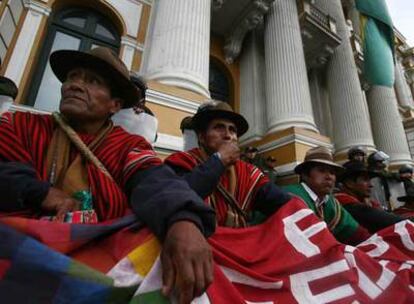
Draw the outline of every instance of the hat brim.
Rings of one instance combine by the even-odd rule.
[[[213,110],[209,111],[201,112],[195,114],[192,120],[194,127],[196,132],[203,130],[208,123],[209,122],[214,119],[226,119],[232,121],[236,125],[238,138],[239,137],[246,133],[249,127],[248,123],[245,118],[241,115],[233,112],[222,110]]]
[[[109,78],[111,85],[117,90],[117,96],[124,100],[123,108],[128,108],[132,107],[139,102],[140,94],[134,84],[120,72],[107,62],[95,56],[83,52],[71,50],[60,50],[52,53],[50,57],[50,63],[52,70],[58,79],[63,83],[66,79],[69,71],[75,68],[80,67],[90,68],[95,71],[96,71]]]
[[[343,173],[345,169],[342,166],[330,161],[322,159],[312,159],[314,160],[306,161],[298,165],[294,168],[294,172],[297,174],[301,174],[305,169],[311,166],[322,165],[327,165],[331,167],[335,170],[337,175]]]

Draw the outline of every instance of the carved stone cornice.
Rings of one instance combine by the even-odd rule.
[[[233,29],[229,34],[226,39],[224,49],[226,61],[230,64],[239,56],[244,38],[248,32],[254,29],[258,26],[263,23],[264,17],[269,10],[271,5],[275,0],[253,0],[246,8],[243,13],[239,16],[234,24]]]

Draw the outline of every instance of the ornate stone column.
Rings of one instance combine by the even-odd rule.
[[[145,51],[144,68],[144,72],[147,78],[159,81],[163,83],[187,89],[205,96],[209,97],[208,84],[209,71],[210,31],[211,0],[199,0],[195,1],[181,0],[160,0],[155,2],[152,30],[150,37],[149,47]]]
[[[244,43],[243,51],[240,58],[240,112],[249,121],[249,131],[242,137],[242,141],[248,143],[254,140],[260,139],[264,134],[266,130],[266,117],[265,113],[266,109],[266,102],[264,86],[264,77],[263,72],[265,68],[263,49],[262,47],[263,41],[263,36],[256,30],[249,34],[249,35]]]
[[[368,92],[367,98],[370,111],[372,127],[373,132],[376,145],[378,150],[382,150],[390,156],[390,165],[397,165],[412,162],[407,140],[403,126],[401,117],[398,110],[396,97],[394,89],[392,88],[381,86],[372,86]]]
[[[352,146],[358,145],[373,149],[374,145],[370,128],[370,124],[366,109],[364,105],[363,95],[349,37],[350,34],[347,25],[340,0],[316,0],[315,5],[328,14],[335,18],[337,25],[337,33],[341,37],[342,41],[341,45],[335,49],[334,53],[329,62],[326,69],[328,86],[333,123],[333,134],[336,152],[338,154],[344,152]]]
[[[295,126],[312,130],[317,131],[314,121],[306,68],[304,53],[297,12],[296,0],[277,0],[273,3],[267,18],[267,22],[265,26],[265,52],[266,74],[266,92],[267,104],[266,108],[268,127],[268,133],[284,129]]]
[[[405,77],[403,67],[401,62],[399,58],[396,59],[395,72],[395,90],[397,95],[398,101],[401,106],[406,109],[412,109],[413,107],[413,98],[408,84]]]

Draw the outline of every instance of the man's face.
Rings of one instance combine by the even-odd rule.
[[[361,174],[354,180],[349,180],[344,182],[346,187],[357,197],[361,199],[364,199],[370,197],[372,187],[371,180],[368,174]]]
[[[309,172],[309,175],[303,174],[302,178],[309,187],[320,197],[331,193],[335,185],[336,177],[334,168],[328,165],[317,165],[312,167]]]
[[[103,121],[121,109],[122,104],[120,98],[113,98],[111,95],[110,86],[107,80],[95,71],[87,68],[75,68],[68,73],[66,81],[62,84],[61,91],[62,96],[60,104],[60,110],[67,118],[76,120],[77,121]]]
[[[221,145],[227,142],[232,142],[237,143],[238,138],[237,135],[237,129],[235,124],[229,120],[225,119],[213,119],[208,125],[207,130],[199,134],[199,139],[200,145],[204,147],[208,152],[213,153],[218,151]]]

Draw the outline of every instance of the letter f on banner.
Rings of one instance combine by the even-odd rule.
[[[301,209],[295,213],[283,219],[284,227],[284,234],[287,239],[296,250],[304,255],[308,258],[320,254],[320,250],[318,246],[317,246],[309,240],[310,238],[323,230],[327,227],[325,222],[320,222],[312,225],[308,227],[304,230],[302,230],[297,226],[297,222],[314,213],[311,209]]]

